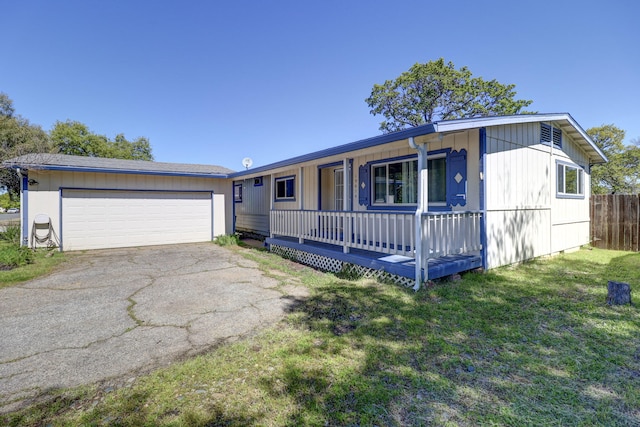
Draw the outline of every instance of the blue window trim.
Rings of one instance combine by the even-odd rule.
[[[234,203],[242,203],[243,199],[243,183],[241,182],[234,182],[233,187],[233,193]],[[236,188],[239,188],[239,191],[238,196],[240,197],[236,197]]]
[[[414,211],[417,207],[417,203],[413,204],[398,205],[398,206],[382,204],[374,205],[370,202],[366,210],[377,211],[405,211],[409,212]],[[385,164],[418,158],[417,154],[410,154],[412,155],[407,155],[390,158],[371,161],[366,163],[365,165],[370,171],[374,165]],[[449,168],[449,155],[453,148],[445,148],[427,152],[427,158],[440,155],[445,154],[447,169]],[[438,205],[428,204],[428,211],[443,212],[448,211],[452,211],[452,207],[446,204],[444,205]],[[371,171],[370,173],[369,193],[373,192],[373,174]],[[370,193],[370,201],[373,199]]]
[[[274,187],[273,192],[274,202],[292,202],[296,201],[296,185],[295,181],[296,175],[287,175],[289,176],[278,177],[274,178]],[[286,181],[291,179],[293,182],[292,187],[293,185],[293,197],[277,198],[277,183],[280,181]]]
[[[318,174],[318,198],[317,202],[318,210],[322,210],[322,169],[332,168],[343,164],[342,160],[334,162],[323,164],[317,166]],[[349,160],[352,162],[352,159]]]
[[[585,187],[585,167],[569,162],[560,160],[556,160],[556,180],[555,182],[556,198],[561,199],[585,199],[586,188]],[[582,194],[576,194],[564,193],[558,192],[558,178],[557,173],[558,169],[558,165],[568,166],[577,170],[582,173]],[[566,181],[566,172],[565,174],[565,183]]]
[[[479,171],[480,175],[479,196],[479,207],[482,213],[480,221],[480,239],[482,247],[481,251],[482,267],[486,271],[488,267],[487,248],[487,236],[486,217],[487,213],[486,198],[486,166],[487,154],[486,128],[482,127],[479,131]]]
[[[321,169],[333,167],[341,165],[343,165],[343,161],[337,161],[335,162],[334,162],[318,165],[318,169]]]
[[[28,186],[28,175],[22,175],[22,204],[20,208],[22,227],[22,237],[21,246],[28,246],[29,242],[28,211],[29,210],[28,195],[29,191]]]
[[[263,176],[259,176],[254,178],[254,187],[258,187],[263,186],[263,182],[264,178]]]

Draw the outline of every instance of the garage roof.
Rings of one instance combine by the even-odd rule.
[[[201,177],[214,177],[225,178],[234,171],[221,166],[157,162],[138,160],[128,160],[55,154],[37,153],[39,154],[28,154],[5,161],[3,165],[10,168],[53,170],[76,172],[92,172],[138,174]]]

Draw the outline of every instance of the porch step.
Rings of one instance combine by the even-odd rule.
[[[266,238],[266,244],[282,246],[326,257],[376,270],[382,270],[402,277],[415,278],[415,261],[410,258],[397,256],[396,257],[383,253],[353,249],[348,253],[344,254],[342,246],[310,241],[301,244],[295,239],[283,237]],[[482,267],[482,260],[479,254],[460,254],[430,259],[428,265],[428,279],[436,279]]]

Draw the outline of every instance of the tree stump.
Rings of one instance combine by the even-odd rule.
[[[608,281],[608,288],[607,303],[610,305],[618,305],[631,304],[631,289],[629,284],[622,282]]]

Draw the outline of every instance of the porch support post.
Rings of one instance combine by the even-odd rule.
[[[343,158],[343,203],[342,210],[343,212],[342,217],[343,225],[342,223],[343,243],[343,253],[349,253],[350,249],[348,244],[351,232],[350,230],[349,221],[346,213],[349,209],[350,203],[349,205],[351,190],[351,177],[350,162],[348,158]]]
[[[273,172],[270,176],[270,232],[270,237],[273,238],[274,236],[273,230],[274,228],[274,213],[275,187],[275,178]]]
[[[301,165],[299,168],[299,178],[298,183],[299,181],[298,196],[298,208],[300,212],[298,214],[298,235],[299,243],[302,244],[304,243],[303,233],[304,199],[304,194],[303,190],[304,186],[304,181],[303,168]]]
[[[416,144],[413,137],[409,137],[409,144],[412,148],[416,149],[418,153],[418,201],[415,216],[415,284],[413,288],[416,292],[420,287],[422,282],[428,280],[428,259],[423,255],[428,252],[428,246],[425,251],[424,245],[428,245],[428,225],[424,233],[423,230],[422,217],[424,213],[428,211],[428,174],[427,147],[426,143]]]

